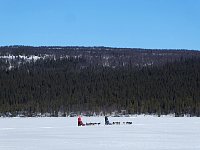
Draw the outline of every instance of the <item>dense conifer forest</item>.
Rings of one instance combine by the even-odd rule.
[[[124,49],[100,47],[38,47],[12,46],[10,47],[0,47],[0,114],[5,114],[9,112],[14,116],[20,112],[28,116],[32,116],[36,113],[49,113],[56,117],[59,112],[71,113],[69,112],[102,112],[109,113],[113,111],[125,110],[131,114],[168,114],[175,113],[177,117],[188,113],[192,116],[200,116],[200,51],[178,50],[154,50],[132,49]]]

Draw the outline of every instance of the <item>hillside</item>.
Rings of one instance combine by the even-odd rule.
[[[0,113],[3,115],[10,113],[14,116],[20,113],[29,116],[33,116],[38,113],[49,113],[53,116],[57,116],[59,112],[67,113],[74,112],[81,113],[79,112],[97,113],[102,112],[109,113],[113,111],[125,110],[129,113],[163,114],[175,113],[178,117],[184,114],[189,114],[193,116],[200,116],[200,62],[200,51],[178,50],[155,50],[133,49],[110,48],[102,47],[36,47],[12,46],[10,47],[1,47],[0,50]]]
[[[162,50],[156,49],[158,50],[148,49],[141,49],[133,48],[135,49],[127,48],[121,48],[99,47],[42,47],[18,46],[8,46],[6,47],[0,47],[0,60],[4,62],[9,68],[16,67],[23,63],[28,62],[39,60],[50,59],[56,60],[61,59],[65,59],[78,58],[83,60],[80,65],[81,68],[87,67],[92,65],[93,66],[105,66],[114,68],[117,67],[122,67],[130,65],[136,67],[142,67],[149,66],[162,65],[168,62],[172,62],[176,60],[185,59],[195,57],[200,57],[200,51],[184,50]]]

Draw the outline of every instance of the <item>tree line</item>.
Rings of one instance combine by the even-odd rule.
[[[2,66],[6,65],[5,62],[0,62],[1,67],[0,72],[0,113],[10,112],[14,114],[20,111],[26,112],[30,116],[34,113],[43,113],[48,112],[56,115],[59,111],[68,112],[81,112],[85,111],[98,112],[111,112],[117,110],[127,110],[128,113],[135,114],[139,114],[143,113],[148,114],[159,114],[157,115],[175,113],[177,117],[187,114],[194,116],[200,116],[200,59],[198,58],[182,59],[162,65],[148,66],[138,67],[131,64],[131,62],[127,65],[114,68],[97,65],[89,65],[84,68],[80,65],[86,61],[81,58],[75,58],[73,57],[69,59],[51,59],[39,60],[35,62],[31,62],[22,64],[18,67],[9,70]]]

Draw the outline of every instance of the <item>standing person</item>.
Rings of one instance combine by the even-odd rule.
[[[83,123],[80,116],[78,118],[78,126],[85,126],[85,124],[83,124]]]
[[[111,125],[111,123],[109,121],[107,116],[105,116],[105,125]]]

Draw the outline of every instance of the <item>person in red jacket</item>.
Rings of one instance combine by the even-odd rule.
[[[78,118],[78,126],[85,126],[85,124],[83,124],[83,123],[80,116]]]

